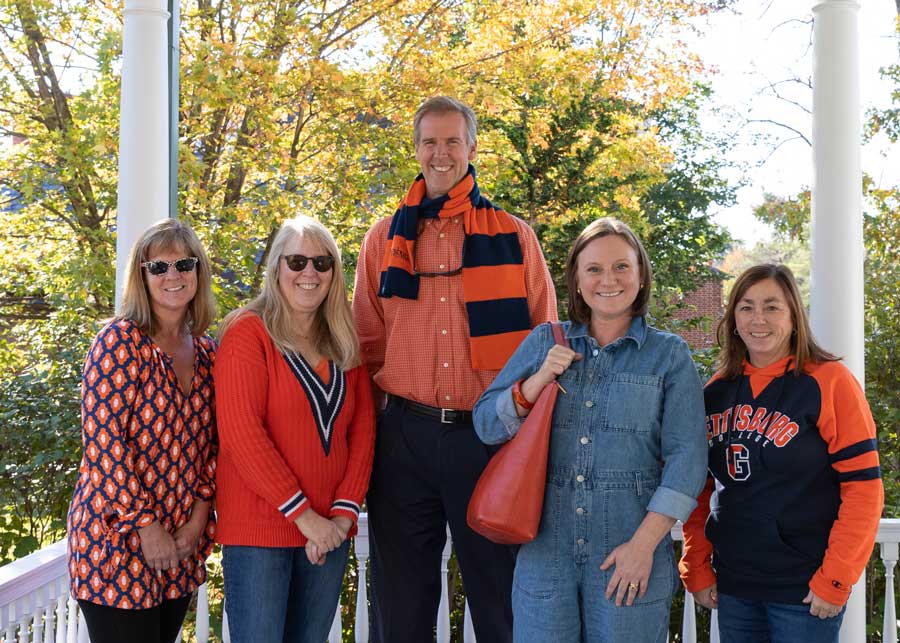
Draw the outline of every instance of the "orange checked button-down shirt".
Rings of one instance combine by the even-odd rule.
[[[376,222],[364,239],[357,270],[353,310],[363,356],[376,385],[385,392],[436,407],[470,411],[481,394],[497,375],[497,370],[474,369],[471,364],[468,320],[464,300],[462,276],[420,277],[419,295],[417,301],[399,297],[383,298],[378,296],[382,266],[391,217]],[[416,250],[416,270],[420,272],[448,272],[460,267],[465,234],[461,216],[441,219],[427,219],[419,222]],[[528,224],[513,216],[524,260],[527,295],[532,327],[557,318],[555,291],[536,236]]]

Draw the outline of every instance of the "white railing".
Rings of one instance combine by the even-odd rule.
[[[89,643],[86,626],[79,614],[77,602],[68,595],[68,588],[65,540],[48,547],[0,568],[0,643]],[[898,643],[898,634],[895,601],[894,570],[900,554],[900,519],[883,519],[876,537],[886,576],[882,636],[883,643]],[[447,567],[451,551],[449,532],[442,558],[442,594],[438,613],[437,643],[450,643],[450,618],[447,585]],[[361,643],[369,641],[367,582],[359,582],[355,609],[355,642]],[[354,540],[358,579],[366,580],[369,555],[369,542],[367,530],[367,515],[360,516],[359,533]],[[198,592],[195,629],[197,643],[209,643],[209,606],[206,584]],[[681,638],[686,643],[697,643],[695,606],[691,595],[686,594]],[[841,635],[841,643],[863,643],[866,639],[863,620],[846,618]],[[341,611],[339,607],[328,639],[329,643],[341,643]],[[476,643],[467,604],[464,625],[464,643]],[[674,539],[681,540],[681,527],[677,525],[671,532]],[[227,620],[223,624],[223,642],[229,643]],[[713,633],[710,643],[719,643],[713,614]]]

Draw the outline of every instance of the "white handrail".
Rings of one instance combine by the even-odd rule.
[[[75,600],[68,595],[66,540],[62,540],[0,568],[0,643],[89,643],[86,627]],[[900,557],[900,519],[881,519],[876,538],[886,578],[882,640],[886,643],[898,643],[898,637],[895,601],[895,568]],[[353,541],[357,562],[358,590],[354,616],[356,624],[356,643],[363,643],[369,640],[367,573],[370,551],[367,515],[362,513],[359,522],[359,532]],[[449,530],[447,544],[442,555],[442,594],[438,623],[438,643],[450,641],[449,598],[447,594],[447,569],[451,548]],[[199,590],[196,629],[196,643],[209,643],[209,605],[206,584]],[[695,608],[692,596],[686,595],[681,637],[685,643],[697,642]],[[466,602],[464,621],[464,643],[476,643],[469,607]],[[329,639],[330,643],[341,641],[340,606]],[[865,642],[865,632],[842,632],[842,641]],[[715,611],[712,615],[712,630],[711,643],[718,643]],[[676,524],[671,531],[673,539],[682,540],[681,524]],[[223,640],[229,643],[227,622],[223,622]]]

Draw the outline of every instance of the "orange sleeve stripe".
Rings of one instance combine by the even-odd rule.
[[[511,298],[525,298],[527,295],[525,287],[525,268],[523,264],[505,264],[507,265],[471,267],[463,270],[463,288],[465,296],[467,302],[484,301]]]
[[[848,459],[833,462],[832,467],[837,471],[842,473],[879,467],[879,454],[875,451],[870,451]]]

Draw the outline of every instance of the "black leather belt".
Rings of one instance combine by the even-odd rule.
[[[442,423],[446,424],[461,423],[472,423],[472,411],[439,408],[426,405],[401,397],[389,394],[389,398],[404,406],[412,412],[421,415],[437,419]]]

